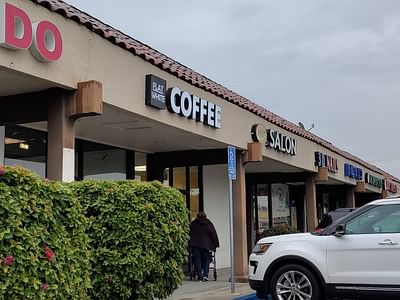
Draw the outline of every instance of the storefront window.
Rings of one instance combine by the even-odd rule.
[[[103,144],[80,140],[76,140],[75,165],[75,176],[77,180],[84,179],[112,179],[119,180],[126,179],[126,150]]]
[[[198,167],[190,167],[190,205],[191,219],[194,219],[197,215],[200,209],[200,193],[198,177]]]
[[[199,166],[188,166],[186,167],[177,167],[166,169],[166,171],[172,178],[167,177],[172,186],[180,191],[184,195],[186,202],[187,207],[190,211],[190,217],[192,221],[197,216],[198,212],[202,209],[201,202],[201,190],[199,180]],[[166,179],[163,180],[166,182]]]
[[[179,190],[184,194],[186,194],[186,168],[184,167],[176,167],[178,168],[173,168],[173,187]]]
[[[125,164],[125,150],[117,149],[107,149],[109,150],[95,151],[85,152],[83,157],[84,161],[84,179],[114,179],[119,180],[126,179]]]
[[[139,152],[135,152],[135,179],[139,181],[147,181],[147,167],[146,169],[147,161],[147,157],[146,153]]]
[[[268,199],[268,185],[266,184],[257,184],[257,199],[258,221],[258,229],[261,230],[269,228],[269,220]]]
[[[170,177],[169,174],[169,168],[165,168],[167,169],[164,169],[163,185],[167,187],[168,186],[169,186]]]
[[[271,184],[272,204],[272,209],[273,225],[290,224],[290,215],[291,215],[289,195],[289,187],[285,184]]]
[[[44,178],[46,177],[46,164],[47,142],[47,134],[48,133],[20,126],[5,126],[4,153],[4,164],[12,166],[21,166],[29,169],[36,173],[40,176]]]

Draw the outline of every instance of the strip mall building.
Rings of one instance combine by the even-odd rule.
[[[236,178],[233,182],[233,199],[235,271],[238,278],[246,277],[248,250],[255,244],[257,230],[280,224],[290,224],[303,231],[312,230],[322,213],[340,207],[359,206],[373,199],[398,193],[400,180],[261,107],[151,48],[65,3],[57,0],[9,0],[0,2],[1,31],[0,36],[0,126],[0,161],[7,165],[23,165],[50,179],[69,181],[87,178],[159,180],[178,189],[184,194],[192,217],[203,209],[215,224],[221,240],[221,247],[217,252],[218,267],[229,267],[229,221],[227,145],[236,147]]]

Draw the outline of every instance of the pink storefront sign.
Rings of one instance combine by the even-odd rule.
[[[49,21],[43,20],[32,23],[30,18],[24,10],[6,2],[0,2],[0,45],[6,48],[20,50],[29,49],[33,56],[40,61],[45,62],[57,61],[62,56],[63,44],[61,32],[57,26]]]

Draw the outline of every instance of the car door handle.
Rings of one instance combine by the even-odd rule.
[[[386,239],[381,242],[379,242],[379,245],[397,245],[400,243],[396,242],[395,242],[389,239]]]

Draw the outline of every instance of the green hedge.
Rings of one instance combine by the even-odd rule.
[[[93,251],[92,272],[93,271],[91,297],[95,299],[145,299],[164,298],[171,294],[183,280],[182,266],[187,258],[188,222],[188,213],[184,199],[180,192],[171,188],[162,186],[159,182],[143,183],[135,181],[97,181],[89,180],[72,183],[73,189],[85,207],[87,215],[90,219],[88,230]]]
[[[261,233],[258,238],[259,239],[270,236],[281,235],[286,234],[297,233],[299,232],[297,228],[293,226],[290,226],[286,224],[279,224],[281,225],[276,225],[267,229],[266,229],[262,232]]]
[[[0,299],[88,299],[87,290],[90,286],[90,255],[88,238],[85,232],[87,226],[86,219],[82,212],[82,208],[76,198],[64,184],[43,180],[26,169],[0,166]]]
[[[164,187],[159,182],[143,183],[132,181],[82,181],[68,184],[43,180],[26,169],[0,166],[0,299],[142,299],[165,298],[175,290],[183,279],[182,266],[187,258],[188,224],[188,213],[182,194],[172,188]]]

